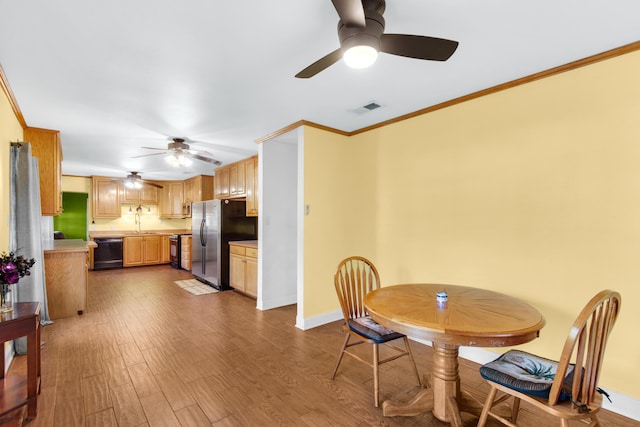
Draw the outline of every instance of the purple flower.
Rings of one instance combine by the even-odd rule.
[[[16,271],[17,269],[17,268],[15,264],[11,262],[7,262],[9,263],[2,265],[2,272],[6,274],[12,273]]]
[[[20,277],[17,271],[12,271],[14,272],[6,273],[5,274],[5,279],[7,282],[7,284],[13,284],[18,283]]]

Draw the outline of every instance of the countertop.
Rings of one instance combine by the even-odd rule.
[[[96,246],[95,242],[89,241],[89,242],[79,239],[64,239],[60,240],[47,240],[42,243],[44,252],[47,253],[78,252],[87,252],[90,248],[94,248]]]
[[[191,230],[187,230],[181,229],[177,230],[142,230],[141,234],[133,230],[124,230],[102,231],[90,231],[89,236],[91,239],[96,238],[118,238],[134,236],[164,235],[191,234]]]
[[[229,241],[229,245],[234,245],[257,249],[258,247],[258,241],[256,240],[246,240],[242,241]]]

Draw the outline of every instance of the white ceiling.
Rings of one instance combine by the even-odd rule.
[[[213,165],[197,161],[189,169],[173,169],[165,165],[162,155],[132,158],[153,152],[140,147],[166,148],[169,136],[182,136],[199,143],[191,147],[207,151],[225,164],[257,153],[255,140],[298,121],[307,120],[346,131],[352,131],[468,94],[640,40],[640,0],[387,0],[385,32],[426,35],[457,40],[461,44],[448,62],[423,61],[382,54],[371,69],[349,70],[341,61],[310,79],[295,79],[295,74],[319,58],[339,47],[336,28],[338,17],[330,0],[227,1],[201,0],[0,0],[0,63],[28,126],[61,130],[64,174],[125,176],[128,171],[140,171],[145,178],[182,179],[199,173],[212,174]],[[361,107],[374,101],[383,107],[363,114]]]

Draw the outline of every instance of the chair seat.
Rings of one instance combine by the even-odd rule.
[[[512,350],[505,353],[495,360],[484,365],[480,369],[480,373],[483,378],[528,395],[547,399],[557,370],[558,362],[537,356],[523,351]],[[565,385],[560,396],[561,401],[570,399],[571,382],[573,377],[573,366],[569,366],[568,373],[564,381]]]
[[[388,329],[374,321],[370,316],[366,316],[362,317],[358,317],[353,319],[349,319],[348,324],[351,330],[361,335],[378,343],[383,343],[403,337],[404,335]]]

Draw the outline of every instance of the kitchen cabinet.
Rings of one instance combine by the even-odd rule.
[[[241,162],[236,162],[229,165],[229,198],[243,197],[246,195],[245,180],[245,165],[244,161],[239,161]]]
[[[122,190],[122,194],[121,203],[129,203],[133,204],[158,205],[158,188],[154,186],[147,184],[143,184],[143,187],[139,189],[126,187],[124,184],[121,184]]]
[[[62,211],[62,204],[61,171],[62,153],[60,137],[60,131],[28,127],[24,129],[23,136],[26,142],[30,142],[32,156],[38,158],[39,179],[40,183],[41,212],[43,216],[58,216]]]
[[[214,177],[206,175],[199,175],[184,181],[184,191],[183,214],[184,217],[191,217],[191,204],[198,201],[211,200],[214,198]]]
[[[246,216],[258,216],[258,156],[252,156],[252,157],[215,169],[215,185],[214,198],[221,199],[246,198]]]
[[[119,218],[121,215],[120,182],[117,181],[110,177],[92,176],[92,208],[93,218]]]
[[[159,264],[161,263],[161,236],[157,235],[146,235],[144,236],[127,236],[123,238],[123,263],[124,267]]]
[[[44,264],[47,298],[49,315],[52,320],[83,314],[87,307],[87,296],[89,251],[86,241],[72,239],[70,240],[61,240],[48,242],[44,248]]]
[[[160,250],[160,263],[163,264],[168,264],[170,261],[170,244],[169,235],[161,235],[160,238],[161,249]]]
[[[181,262],[180,264],[181,268],[186,270],[191,271],[192,253],[192,235],[180,235],[181,243]]]
[[[240,242],[229,242],[230,250],[229,278],[230,286],[236,290],[254,298],[257,298],[258,256],[257,243],[254,241],[242,241]]]
[[[225,166],[225,167],[218,168],[215,170],[214,193],[214,198],[219,199],[224,199],[229,198],[230,194],[229,183],[229,168]]]
[[[258,216],[258,156],[254,156],[245,160],[245,175],[246,197],[246,216]]]
[[[162,181],[161,184],[164,188],[160,189],[159,206],[159,218],[184,218],[183,210],[184,194],[184,181]]]

